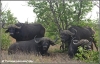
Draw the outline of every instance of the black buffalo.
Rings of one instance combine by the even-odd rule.
[[[16,23],[15,25],[11,25],[6,28],[5,28],[3,23],[2,27],[5,29],[8,29],[4,32],[9,33],[11,34],[9,35],[17,40],[15,41],[25,41],[29,40],[34,39],[34,38],[37,34],[37,38],[40,37],[44,37],[45,32],[45,28],[40,24],[36,23],[31,24],[21,23]]]
[[[14,54],[18,52],[27,53],[34,53],[35,55],[40,54],[43,56],[44,55],[49,55],[49,53],[47,52],[51,44],[52,46],[56,44],[54,42],[58,41],[57,40],[53,41],[50,39],[46,37],[41,37],[43,38],[36,38],[29,41],[23,41],[17,42],[11,45],[8,50],[8,54]]]
[[[64,43],[68,45],[67,50],[68,48],[68,55],[71,57],[73,57],[77,51],[78,48],[79,47],[74,44],[76,43],[73,43],[73,40],[78,40],[78,41],[82,39],[87,39],[90,43],[91,41],[91,47],[93,50],[93,46],[92,41],[97,49],[98,51],[98,49],[94,40],[94,36],[92,36],[96,33],[93,31],[94,30],[89,27],[83,27],[77,26],[73,26],[71,27],[67,30],[60,31],[62,32],[60,34],[62,43],[64,44]],[[81,43],[81,45],[82,45],[82,44]],[[80,45],[79,44],[79,46],[80,46]]]

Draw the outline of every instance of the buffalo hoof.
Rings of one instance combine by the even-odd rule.
[[[45,56],[45,54],[40,54],[43,56]]]
[[[74,56],[69,56],[70,59],[73,59]]]
[[[51,56],[49,55],[51,54],[47,53],[48,56]]]
[[[8,55],[11,55],[12,53],[13,52],[8,52]]]
[[[50,56],[50,54],[48,53],[44,54],[41,55],[43,56]]]

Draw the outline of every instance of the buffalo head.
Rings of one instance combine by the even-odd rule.
[[[70,37],[74,35],[75,34],[68,30],[64,30],[60,32],[60,37],[62,42],[65,42],[69,40],[70,38]]]
[[[57,39],[54,41],[53,41],[50,39],[46,37],[43,37],[41,38],[38,40],[37,40],[34,38],[35,41],[38,45],[39,50],[41,54],[41,55],[48,54],[47,52],[51,44],[52,46],[56,44],[54,43],[58,40]]]
[[[40,48],[42,45],[43,49],[45,49],[51,45],[53,45],[51,46],[55,45],[55,43],[59,38],[58,39],[56,35],[56,37],[55,41],[54,41],[47,37],[43,37],[38,40],[36,40],[36,38],[37,34],[34,38],[35,41],[38,45]]]
[[[53,41],[46,37],[42,37],[39,41],[34,41],[36,42],[36,44],[37,42],[39,47],[43,47],[43,50],[49,49],[48,48],[51,44],[52,46],[55,45]]]
[[[10,35],[14,35],[15,31],[17,33],[19,32],[17,30],[21,28],[21,25],[20,27],[15,25],[11,25],[7,27],[4,27],[4,23],[2,26],[3,29],[8,29],[4,32],[7,33],[8,33],[9,31]]]

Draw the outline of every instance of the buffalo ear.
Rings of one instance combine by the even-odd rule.
[[[51,39],[49,43],[53,46],[56,44],[54,43]]]
[[[6,30],[5,33],[8,33],[9,31],[10,30]]]

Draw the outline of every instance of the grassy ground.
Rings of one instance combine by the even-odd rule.
[[[32,54],[28,54],[27,56],[27,54],[23,54],[19,53],[20,54],[7,55],[7,51],[3,51],[2,55],[1,59],[2,57],[2,60],[30,60],[34,62],[32,63],[71,63],[69,62],[74,63],[80,62],[79,61],[68,59],[68,56],[66,54],[60,53],[53,53],[49,56],[36,56]]]

